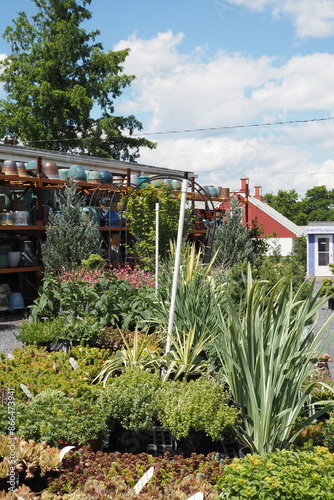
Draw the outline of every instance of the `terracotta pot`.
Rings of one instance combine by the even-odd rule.
[[[44,171],[47,178],[52,179],[59,179],[58,167],[56,162],[50,161],[49,161],[44,164]]]
[[[12,160],[5,160],[2,165],[2,173],[4,173],[6,175],[18,175],[18,172],[16,162]]]

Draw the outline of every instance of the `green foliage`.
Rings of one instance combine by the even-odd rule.
[[[198,380],[188,382],[168,381],[163,383],[156,395],[158,410],[158,418],[164,427],[170,429],[177,439],[187,437],[192,430],[197,431],[203,431],[213,440],[220,440],[225,429],[236,423],[237,417],[237,411],[227,405],[230,398],[229,393],[224,390],[224,386],[217,383],[213,380],[201,376]]]
[[[164,257],[168,254],[170,240],[176,240],[178,226],[180,206],[180,197],[175,195],[170,187],[164,186],[158,188],[148,184],[146,187],[131,191],[126,201],[124,215],[128,219],[131,226],[131,232],[134,236],[136,241],[133,249],[135,256],[144,264],[149,265],[154,260],[156,235],[155,224],[156,215],[155,210],[156,201],[159,200],[159,252],[160,256]],[[185,233],[187,226],[187,219],[185,225]]]
[[[53,273],[57,274],[62,268],[68,270],[73,268],[83,260],[88,258],[92,254],[99,254],[101,243],[99,230],[94,224],[92,220],[88,220],[81,209],[84,205],[84,201],[74,184],[70,186],[65,186],[64,190],[58,195],[60,213],[50,213],[49,222],[46,229],[46,242],[42,244],[42,256],[46,275]]]
[[[108,422],[118,421],[123,428],[130,430],[137,431],[145,429],[151,429],[155,418],[157,409],[155,397],[155,393],[161,385],[161,380],[158,374],[150,373],[144,370],[140,368],[130,368],[118,377],[112,378],[112,383],[102,392],[98,400],[98,404],[102,407],[108,418]]]
[[[83,259],[81,263],[83,269],[88,270],[100,269],[104,267],[105,263],[104,259],[98,254],[91,254],[87,259]]]
[[[314,283],[304,300],[299,300],[298,291],[293,293],[291,280],[287,280],[282,284],[273,285],[268,291],[258,282],[253,283],[249,266],[247,283],[246,302],[244,307],[237,308],[229,296],[226,300],[227,316],[225,311],[221,313],[221,335],[217,347],[223,369],[224,376],[235,402],[241,406],[242,424],[236,431],[253,452],[261,454],[278,449],[287,448],[297,436],[299,431],[331,408],[332,404],[324,406],[308,419],[304,420],[295,434],[291,435],[291,428],[307,403],[312,389],[321,382],[310,382],[307,386],[303,387],[313,369],[314,358],[321,355],[334,337],[334,331],[324,340],[323,335],[331,319],[315,335],[313,327],[305,334],[305,326],[322,306],[326,300],[314,294]],[[326,383],[320,383],[327,388],[332,389]]]
[[[242,209],[236,197],[230,200],[230,210],[227,211],[222,225],[218,225],[215,232],[213,250],[216,254],[215,263],[222,265],[224,270],[231,268],[236,263],[244,261],[252,261],[254,258],[254,248],[251,239],[252,235],[242,223]]]
[[[333,410],[330,414],[329,419],[325,421],[323,428],[324,445],[329,448],[330,448],[333,453],[334,447],[334,412]]]
[[[25,12],[20,12],[12,27],[7,27],[3,36],[10,44],[12,53],[0,63],[0,81],[4,83],[7,99],[0,101],[0,136],[9,140],[18,139],[31,147],[40,147],[43,140],[43,149],[62,151],[71,151],[103,157],[134,161],[139,155],[139,147],[155,148],[155,144],[144,138],[131,137],[133,131],[142,129],[141,123],[132,115],[125,117],[114,115],[114,101],[131,83],[135,77],[122,74],[124,62],[130,50],[104,52],[102,44],[95,41],[100,31],[88,32],[80,26],[91,18],[91,12],[85,7],[91,4],[91,0],[78,1],[74,0],[32,0],[39,9],[30,21]],[[97,118],[92,117],[93,109],[101,115]],[[123,136],[125,129],[127,134]]]
[[[312,451],[289,451],[285,450],[269,453],[262,456],[247,455],[245,458],[233,460],[232,464],[225,466],[223,474],[217,482],[217,489],[220,497],[235,500],[247,499],[260,500],[288,499],[299,500],[330,499],[334,497],[334,484],[333,480],[334,456],[326,448],[317,447]]]
[[[293,246],[292,250],[291,255],[295,262],[297,262],[299,266],[302,266],[306,273],[307,261],[307,241],[304,235],[293,239]]]
[[[66,281],[60,281],[52,275],[46,276],[39,290],[39,295],[30,308],[31,315],[34,320],[45,318],[51,319],[57,317],[60,312],[65,319],[78,322],[75,328],[79,329],[84,327],[85,321],[92,326],[97,334],[99,329],[95,322],[99,323],[101,328],[108,326],[127,328],[144,327],[147,320],[151,315],[150,310],[152,306],[153,292],[149,287],[135,288],[128,281],[119,280],[110,273],[102,276],[94,282],[90,282],[81,278],[71,277]]]
[[[24,343],[34,343],[49,342],[60,338],[63,327],[65,322],[62,318],[57,318],[50,321],[31,321],[26,319],[22,321],[19,327],[19,334],[16,335],[17,339]]]
[[[334,283],[332,279],[330,278],[324,278],[322,281],[322,285],[319,291],[320,296],[330,297],[334,295]]]
[[[125,348],[117,351],[113,357],[105,362],[103,367],[96,379],[98,381],[103,381],[104,387],[111,376],[120,371],[127,371],[136,368],[140,368],[141,370],[152,369],[161,369],[163,362],[163,360],[160,354],[160,351],[155,344],[156,338],[146,334],[142,335],[136,330],[133,337],[133,341],[130,345],[120,331]]]
[[[277,195],[270,193],[264,195],[263,200],[279,212],[297,225],[306,225],[312,221],[332,221],[334,218],[334,190],[329,190],[324,186],[316,186],[306,191],[305,197],[298,201],[299,196],[295,190],[286,191],[282,190],[278,191]]]
[[[25,394],[19,385],[23,384],[27,386],[33,396],[47,388],[58,389],[70,397],[84,397],[90,400],[93,393],[97,392],[98,386],[90,384],[98,374],[104,361],[109,358],[109,351],[95,348],[90,348],[81,346],[73,347],[69,355],[63,351],[55,352],[46,352],[45,348],[38,348],[33,345],[29,345],[22,349],[15,349],[13,352],[14,359],[7,359],[2,353],[0,359],[0,387],[4,388],[11,387],[15,389],[15,396],[17,401],[26,399]],[[69,357],[74,358],[78,364],[78,368],[74,370],[69,361]]]
[[[76,445],[88,444],[90,440],[106,437],[108,434],[108,429],[104,409],[97,400],[93,403],[85,398],[71,398],[62,391],[53,389],[46,389],[39,393],[30,403],[17,403],[17,433],[21,436],[27,439],[33,439],[37,442],[45,441],[51,445],[56,445],[63,441]]]

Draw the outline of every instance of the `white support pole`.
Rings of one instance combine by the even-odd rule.
[[[156,212],[156,236],[155,257],[155,290],[158,291],[158,280],[159,260],[159,200],[156,200],[155,210]]]
[[[174,267],[173,282],[172,286],[171,299],[169,319],[167,339],[166,346],[166,354],[170,351],[174,317],[176,297],[178,281],[178,275],[179,271],[182,242],[184,222],[185,209],[186,203],[186,199],[188,183],[188,173],[184,173],[184,178],[182,182],[181,195],[181,199],[179,219],[177,241],[176,246]]]

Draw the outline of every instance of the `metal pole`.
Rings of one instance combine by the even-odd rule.
[[[156,236],[155,257],[155,290],[158,291],[158,279],[159,259],[159,200],[156,200],[155,210],[156,212]]]
[[[183,233],[186,199],[188,183],[188,173],[186,172],[182,181],[180,210],[177,240],[175,256],[174,269],[171,299],[170,311],[169,318],[168,331],[166,345],[166,354],[170,351],[173,326],[174,315],[175,309],[176,295],[178,282],[178,276],[180,261],[181,250]]]

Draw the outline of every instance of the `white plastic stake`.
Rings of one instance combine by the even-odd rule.
[[[152,466],[140,479],[136,484],[134,487],[135,493],[137,496],[143,488],[151,478],[152,477],[154,472],[154,468]]]
[[[31,392],[26,385],[22,383],[21,385],[20,383],[20,387],[24,393],[25,393],[27,397],[32,399],[33,397],[32,393]]]
[[[76,447],[71,445],[69,446],[65,446],[65,447],[61,449],[59,457],[60,462],[62,461],[66,453],[67,453],[72,449]]]
[[[79,366],[76,360],[72,357],[71,358],[70,356],[69,361],[71,365],[74,370],[78,369]]]
[[[182,243],[183,232],[186,201],[187,190],[188,184],[188,173],[184,173],[184,178],[182,182],[179,220],[177,240],[175,255],[174,270],[171,299],[170,312],[169,317],[168,332],[166,344],[166,348],[165,352],[166,354],[170,351],[173,328],[174,315],[175,309],[176,296],[178,281],[178,276],[180,263],[180,259]]]
[[[199,492],[194,495],[188,498],[187,500],[203,500],[204,498],[204,497],[203,493]]]
[[[158,288],[158,279],[159,259],[159,202],[157,199],[156,201],[155,209],[156,213],[156,237],[155,258],[155,289],[157,292]]]

